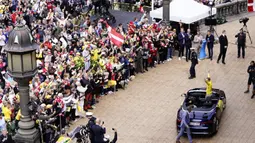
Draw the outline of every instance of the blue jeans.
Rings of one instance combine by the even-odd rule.
[[[192,139],[191,135],[190,128],[187,128],[184,126],[183,125],[180,129],[180,131],[178,135],[176,140],[179,141],[181,136],[185,133],[184,132],[185,128],[187,129],[186,130],[188,138],[190,143],[192,143]]]
[[[168,47],[167,58],[168,59],[172,58],[172,47]]]

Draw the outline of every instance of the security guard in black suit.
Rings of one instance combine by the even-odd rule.
[[[189,79],[192,79],[196,77],[196,74],[195,67],[198,63],[197,53],[195,52],[195,48],[191,48],[191,64],[190,71],[190,75]]]
[[[218,64],[222,56],[222,63],[225,64],[225,58],[228,46],[228,39],[226,35],[226,31],[224,29],[222,33],[222,34],[219,38],[220,47],[220,51],[217,62]]]

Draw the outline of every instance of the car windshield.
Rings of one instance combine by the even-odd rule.
[[[219,99],[219,97],[215,94],[212,95],[210,99],[211,100],[206,100],[205,95],[206,97],[206,92],[189,92],[186,97],[183,105],[183,106],[185,110],[187,106],[192,105],[193,107],[194,112],[196,110],[210,110],[216,106]]]

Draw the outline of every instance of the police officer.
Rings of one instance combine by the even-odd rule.
[[[247,89],[244,93],[249,93],[249,89],[251,84],[252,84],[252,80],[255,76],[255,62],[253,61],[251,61],[249,66],[247,70],[247,71],[249,75]]]
[[[94,141],[95,136],[94,131],[93,133],[92,126],[94,126],[96,123],[96,118],[94,117],[92,112],[86,112],[86,116],[89,120],[87,125],[90,133],[90,138],[89,136],[91,143],[95,143],[95,139]]]
[[[190,71],[190,75],[189,79],[192,79],[196,77],[195,67],[198,63],[197,54],[195,51],[195,48],[190,48],[191,50],[191,64]]]

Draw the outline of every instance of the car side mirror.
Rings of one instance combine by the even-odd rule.
[[[180,97],[186,97],[187,96],[186,93],[184,93],[180,95],[182,96]]]

